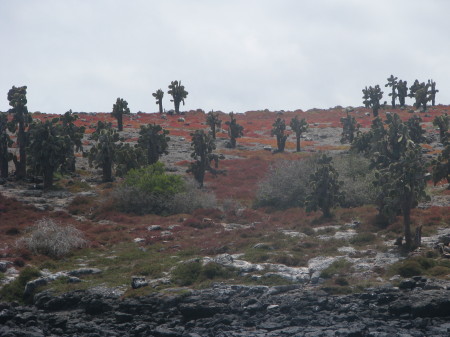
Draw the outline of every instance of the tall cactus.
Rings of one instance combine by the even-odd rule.
[[[277,144],[277,152],[284,152],[286,141],[288,137],[288,136],[285,132],[286,128],[285,121],[279,117],[278,117],[272,125],[271,136],[276,136]]]
[[[391,101],[392,105],[392,109],[393,107],[395,110],[396,104],[396,99],[398,95],[397,92],[398,84],[397,80],[398,78],[393,76],[391,73],[391,77],[387,78],[388,83],[384,85],[386,86],[384,87],[391,87],[391,93],[388,95],[392,97]]]
[[[75,156],[75,152],[83,152],[83,146],[82,142],[85,131],[85,126],[76,126],[74,122],[79,118],[77,114],[73,114],[72,110],[68,110],[64,115],[62,115],[60,119],[62,126],[63,133],[68,136],[67,141],[69,142],[67,145],[67,150],[68,152],[64,162],[61,166],[62,171],[75,172],[75,167],[76,161]]]
[[[450,125],[450,116],[446,113],[444,113],[444,114],[440,116],[436,116],[433,121],[433,125],[439,127],[440,141],[443,145],[447,140],[448,142],[448,133]]]
[[[7,114],[0,112],[0,178],[8,178],[8,163],[12,158],[12,154],[7,150],[12,146],[13,142],[7,132],[8,128],[8,121]]]
[[[381,106],[380,101],[383,97],[383,93],[379,85],[374,86],[376,87],[371,87],[371,85],[368,89],[367,86],[362,90],[363,94],[363,102],[366,108],[372,108],[373,116],[376,117],[378,116],[378,112]]]
[[[156,105],[157,103],[159,108],[159,113],[162,114],[163,112],[163,108],[162,101],[164,94],[164,92],[160,89],[159,89],[154,93],[152,93],[152,96],[155,97],[156,101]]]
[[[347,112],[347,116],[340,119],[341,123],[343,127],[343,131],[341,135],[341,139],[340,142],[343,143],[349,142],[350,144],[353,143],[353,142],[355,135],[359,130],[359,126],[360,126],[356,121],[355,117],[349,115],[348,110]]]
[[[218,170],[219,156],[213,153],[216,147],[214,140],[210,135],[204,132],[204,130],[197,130],[193,133],[191,133],[192,141],[191,145],[193,149],[191,156],[195,161],[191,163],[189,169],[186,171],[189,173],[193,173],[195,180],[199,183],[199,187],[202,188],[204,180],[205,172],[208,171],[215,175],[220,173],[224,173],[224,171]],[[210,165],[213,160],[215,164],[214,168]]]
[[[36,175],[43,175],[43,187],[45,191],[53,187],[53,177],[55,172],[62,164],[66,162],[69,153],[68,148],[70,141],[69,135],[63,131],[61,124],[58,124],[60,118],[54,118],[52,121],[48,120],[44,122],[37,121],[32,123],[29,129],[29,144],[27,149],[28,155],[27,160],[32,173]]]
[[[183,85],[181,85],[181,81],[171,81],[171,84],[167,87],[169,88],[168,93],[168,94],[172,96],[173,99],[170,101],[174,103],[175,112],[176,114],[180,114],[179,107],[180,109],[180,103],[181,103],[185,104],[185,100],[188,94],[188,93]]]
[[[400,107],[405,107],[405,98],[408,97],[408,92],[407,81],[400,80],[397,85],[397,95],[398,93],[399,103]]]
[[[240,125],[239,125],[234,117],[234,113],[230,111],[229,115],[230,117],[230,121],[226,121],[225,123],[228,127],[228,134],[230,138],[230,143],[229,147],[231,148],[235,148],[236,146],[236,139],[242,137],[244,128]]]
[[[300,120],[299,121],[298,116],[294,116],[296,117],[291,119],[290,126],[295,133],[296,135],[296,152],[300,152],[301,148],[300,147],[300,139],[302,134],[307,131],[307,130],[309,126],[305,119],[304,118]]]
[[[8,113],[13,114],[13,119],[9,126],[9,130],[14,133],[17,129],[17,138],[16,142],[19,148],[19,160],[15,154],[13,160],[16,167],[16,179],[22,179],[26,177],[26,164],[27,130],[28,126],[32,119],[28,112],[27,105],[27,97],[26,99],[27,90],[27,86],[17,87],[13,86],[9,91],[7,96],[11,109],[9,109]]]
[[[427,81],[430,87],[430,95],[431,105],[434,106],[435,106],[435,97],[437,92],[439,92],[440,91],[436,89],[436,81],[435,83],[432,79]]]
[[[116,130],[112,128],[110,123],[105,124],[100,121],[95,132],[91,135],[91,139],[93,139],[97,142],[91,149],[88,155],[89,163],[91,167],[95,165],[96,168],[102,168],[102,181],[107,182],[112,181],[112,174],[113,166],[116,161],[116,153],[118,145],[115,143],[119,141],[119,135]]]
[[[409,89],[409,94],[407,95],[411,98],[414,98],[417,91],[417,90],[421,89],[421,88],[426,85],[424,83],[420,83],[419,80],[416,79]]]
[[[416,108],[421,108],[422,106],[423,111],[426,111],[427,107],[427,102],[431,101],[430,84],[426,84],[423,82],[418,85],[420,86],[415,87],[414,92],[415,104]]]
[[[211,110],[207,115],[206,122],[210,127],[211,129],[212,138],[215,139],[216,139],[216,128],[220,128],[221,126],[221,122],[222,122],[219,118],[219,117],[218,113]]]
[[[145,150],[147,159],[147,164],[150,165],[156,163],[163,154],[168,154],[168,142],[170,141],[170,137],[168,137],[169,131],[164,129],[160,125],[150,124],[148,125],[144,125],[140,127],[138,142],[138,146]]]
[[[117,119],[118,125],[118,131],[123,131],[123,115],[126,114],[130,114],[130,110],[128,107],[128,102],[121,98],[117,98],[116,102],[113,106],[113,110],[111,114],[113,117]]]

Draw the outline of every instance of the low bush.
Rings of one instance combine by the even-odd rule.
[[[397,274],[403,277],[409,277],[423,275],[428,275],[436,277],[442,276],[446,276],[450,274],[450,262],[446,260],[440,260],[423,256],[418,256],[411,258],[400,261],[392,265],[389,269],[389,275],[393,275]]]
[[[30,228],[28,235],[18,240],[18,244],[19,246],[23,245],[35,254],[41,254],[56,258],[60,258],[70,253],[74,249],[83,247],[88,243],[83,237],[82,232],[70,225],[63,225],[48,218],[44,218],[36,222],[34,226]]]
[[[349,242],[354,245],[359,246],[366,245],[372,243],[376,240],[377,236],[375,234],[367,232],[361,232],[363,233],[359,233],[350,239]]]
[[[340,259],[335,261],[321,272],[320,277],[325,278],[325,279],[330,278],[336,275],[341,275],[345,274],[349,272],[352,266],[352,263],[344,259]]]
[[[113,196],[114,202],[121,212],[140,214],[156,214],[165,215],[181,213],[189,213],[198,208],[212,208],[216,207],[216,200],[214,195],[198,189],[196,184],[192,180],[184,179],[181,176],[165,173],[163,163],[157,163],[141,169],[134,169],[129,172],[125,178],[124,183],[114,190]]]
[[[256,196],[255,207],[262,207],[267,206],[281,209],[303,206],[305,202],[306,196],[311,192],[310,183],[310,176],[314,173],[317,166],[317,156],[307,158],[294,161],[281,161],[271,166],[267,175],[259,184]]]
[[[372,204],[375,202],[378,189],[372,184],[375,179],[375,172],[370,169],[370,160],[360,155],[351,153],[351,154],[342,155],[342,154],[333,156],[333,166],[339,174],[339,180],[343,182],[340,190],[344,195],[344,202],[340,205],[343,207],[356,207],[368,204]]]
[[[398,268],[398,274],[403,277],[409,277],[422,275],[424,271],[422,267],[418,261],[414,260],[408,260],[401,264]]]
[[[233,275],[233,270],[227,268],[215,263],[209,263],[205,265],[198,261],[190,261],[192,262],[182,263],[175,267],[172,273],[172,281],[180,286],[188,286],[196,283],[219,278],[222,279],[227,279]]]
[[[316,171],[318,156],[311,156],[295,161],[284,161],[278,162],[271,167],[267,175],[259,184],[256,196],[255,207],[262,207],[267,206],[279,209],[285,209],[293,207],[304,207],[306,198],[311,193],[311,175]],[[369,160],[357,154],[340,154],[333,157],[333,166],[339,174],[338,180],[344,182],[340,189],[344,196],[344,200],[341,204],[342,207],[355,207],[367,204],[373,204],[378,191],[373,184],[374,178],[374,173],[369,166]]]

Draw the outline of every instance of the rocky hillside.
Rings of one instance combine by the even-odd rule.
[[[113,183],[101,183],[101,173],[88,165],[87,159],[78,154],[75,175],[57,175],[56,189],[43,192],[39,182],[19,182],[9,179],[0,184],[0,281],[3,285],[3,300],[24,301],[34,306],[0,303],[0,336],[71,336],[75,335],[98,336],[386,336],[394,335],[427,336],[445,336],[449,334],[450,302],[449,288],[450,266],[444,247],[450,243],[450,195],[445,184],[426,187],[431,200],[421,203],[412,213],[413,227],[422,225],[422,246],[409,254],[395,244],[403,230],[400,216],[387,226],[376,224],[376,206],[368,204],[335,209],[331,219],[323,218],[321,212],[306,212],[302,206],[282,209],[257,205],[256,198],[259,187],[274,165],[302,161],[320,152],[332,153],[336,162],[348,152],[350,145],[339,142],[342,129],[339,119],[351,110],[363,130],[369,130],[371,119],[366,108],[336,109],[287,112],[251,111],[236,117],[245,131],[236,149],[229,149],[226,130],[219,130],[216,151],[222,157],[220,165],[228,174],[205,178],[206,197],[209,207],[170,215],[138,214],[119,211],[115,200],[123,179],[117,177]],[[191,158],[190,132],[207,128],[203,111],[191,111],[182,117],[153,114],[134,114],[125,118],[122,138],[131,145],[136,143],[140,124],[157,123],[170,131],[169,154],[161,158],[168,172],[184,176]],[[62,258],[35,252],[23,244],[39,221],[71,226],[80,232],[86,244]],[[278,115],[288,120],[295,116],[307,119],[310,127],[302,139],[302,152],[295,153],[295,138],[290,130],[285,153],[273,153],[277,143],[271,135],[272,124]],[[450,110],[448,106],[437,106],[424,113],[396,109],[404,121],[413,114],[420,115],[428,140],[422,147],[425,159],[432,159],[443,149],[431,121],[434,117]],[[88,128],[83,143],[86,151],[94,144],[89,136],[98,120],[115,122],[109,114],[82,114],[77,123]],[[51,115],[35,114],[33,118],[48,119]],[[224,121],[229,115],[221,114]]]

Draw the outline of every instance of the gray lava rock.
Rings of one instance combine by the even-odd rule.
[[[35,295],[33,306],[19,306],[0,302],[0,336],[7,336],[121,336],[177,336],[181,337],[216,336],[262,336],[288,336],[448,336],[450,329],[450,293],[440,280],[441,289],[425,290],[420,287],[400,289],[391,285],[367,289],[361,294],[332,296],[321,290],[305,290],[302,286],[294,285],[276,287],[229,285],[217,284],[210,288],[192,291],[178,295],[158,294],[122,299],[103,293],[79,290],[57,296],[47,291]],[[426,283],[432,285],[434,281],[427,278]],[[415,279],[415,283],[424,283],[422,279]]]

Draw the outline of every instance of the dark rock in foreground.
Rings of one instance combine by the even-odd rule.
[[[441,285],[433,287],[415,287],[402,290],[392,287],[374,288],[359,294],[333,296],[319,290],[305,290],[298,286],[282,286],[274,287],[217,285],[211,288],[177,296],[157,294],[136,298],[121,299],[116,296],[86,291],[75,291],[57,296],[45,291],[36,295],[33,306],[19,306],[4,303],[0,305],[0,336],[10,337],[17,336],[85,336],[89,337],[112,336],[194,337],[215,336],[274,336],[371,336],[376,337],[405,336],[450,336],[450,287]]]

